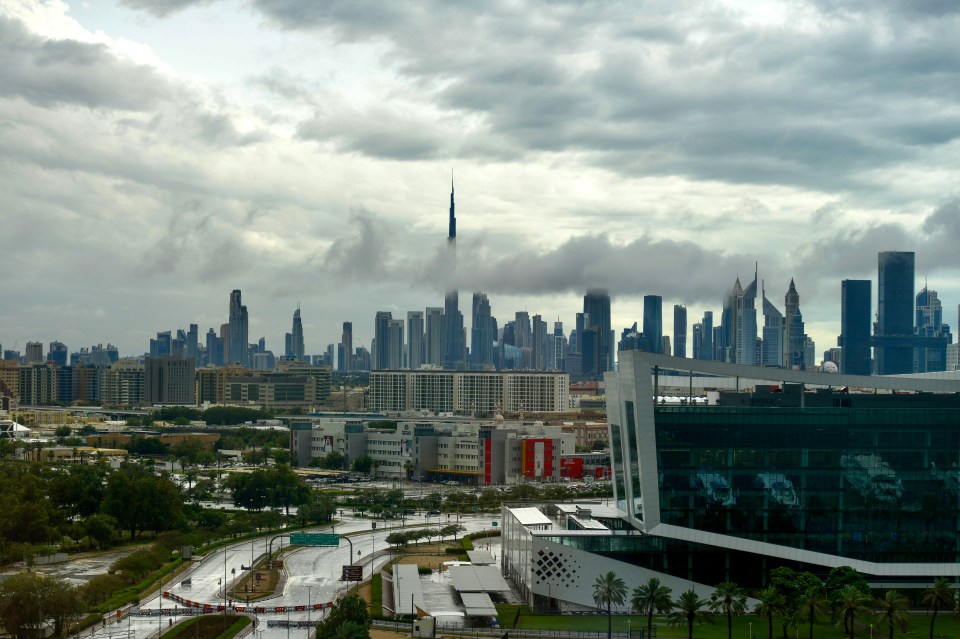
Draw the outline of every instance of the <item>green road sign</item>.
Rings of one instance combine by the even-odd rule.
[[[340,541],[340,534],[320,533],[300,532],[290,534],[290,545],[320,546],[338,546]]]

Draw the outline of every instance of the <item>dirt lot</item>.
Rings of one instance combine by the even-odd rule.
[[[411,546],[405,549],[399,556],[397,563],[406,564],[415,564],[419,566],[437,569],[440,564],[447,561],[455,561],[457,557],[444,553],[445,549],[452,544],[446,543],[439,543],[437,544]]]

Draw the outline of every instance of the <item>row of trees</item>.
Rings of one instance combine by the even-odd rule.
[[[288,516],[290,506],[306,505],[311,499],[312,491],[287,464],[263,468],[259,468],[250,473],[232,473],[225,482],[231,493],[236,506],[250,510],[261,510],[265,508],[284,508]]]
[[[780,568],[771,572],[771,585],[757,593],[753,613],[768,618],[768,639],[773,639],[774,617],[780,618],[785,639],[788,626],[809,625],[809,639],[813,639],[815,625],[824,617],[831,616],[835,623],[843,623],[845,634],[854,639],[857,622],[873,615],[876,625],[889,628],[889,638],[893,639],[896,630],[903,632],[909,627],[907,599],[895,590],[887,590],[882,597],[873,597],[868,586],[861,576],[849,567],[833,569],[824,582],[809,573]],[[723,582],[717,586],[709,598],[701,598],[692,588],[683,592],[674,601],[672,590],[654,578],[633,589],[629,602],[632,611],[647,616],[647,632],[650,637],[654,614],[667,614],[670,625],[687,625],[689,639],[693,639],[693,624],[713,623],[712,615],[719,614],[726,618],[729,639],[733,637],[733,617],[748,613],[747,592],[734,582]],[[612,607],[626,605],[628,591],[625,582],[612,571],[598,576],[594,584],[593,598],[599,608],[605,608],[608,616],[608,638],[612,629]],[[953,591],[946,579],[938,578],[931,587],[923,592],[921,602],[932,610],[929,637],[933,639],[937,613],[949,609],[960,619],[960,611]]]
[[[427,539],[428,543],[434,538],[439,538],[440,542],[446,537],[453,536],[455,540],[458,534],[464,531],[464,527],[458,524],[450,524],[445,526],[437,528],[418,528],[390,533],[386,538],[387,543],[393,546],[406,546],[411,542],[415,543],[422,539]]]
[[[72,465],[68,467],[26,463],[2,463],[0,467],[0,482],[5,488],[0,494],[0,548],[0,562],[15,561],[32,554],[31,548],[46,545],[59,546],[67,539],[74,542],[87,538],[100,547],[106,546],[119,530],[128,531],[132,539],[148,530],[158,532],[176,528],[184,524],[183,501],[177,486],[167,478],[137,464],[123,464],[119,469],[111,469],[104,465]]]

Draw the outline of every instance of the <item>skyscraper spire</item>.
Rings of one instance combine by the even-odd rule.
[[[449,217],[448,248],[448,260],[447,287],[445,297],[443,323],[443,338],[442,361],[444,369],[457,369],[463,366],[465,359],[465,340],[463,324],[463,317],[459,310],[458,293],[456,275],[456,225],[453,176],[451,171],[451,187]]]
[[[456,239],[456,222],[455,213],[454,190],[453,174],[451,169],[451,193],[450,198],[449,221],[448,242]]]

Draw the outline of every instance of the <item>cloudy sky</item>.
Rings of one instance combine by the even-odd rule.
[[[736,277],[749,281],[756,261],[769,298],[781,308],[789,279],[795,277],[806,322],[820,352],[836,343],[841,278],[875,278],[879,250],[916,250],[919,282],[939,290],[950,324],[957,322],[960,216],[960,4],[945,0],[723,2],[616,2],[511,0],[482,2],[327,0],[88,0],[84,2],[0,0],[0,218],[6,251],[0,344],[23,351],[26,340],[63,341],[72,349],[111,340],[125,354],[143,353],[153,333],[199,323],[201,333],[226,321],[230,289],[239,288],[250,311],[250,334],[279,353],[298,301],[303,310],[307,350],[313,354],[339,339],[341,321],[354,321],[355,343],[369,344],[376,310],[395,312],[442,305],[444,249],[451,170],[456,178],[461,306],[469,317],[469,291],[486,290],[501,324],[522,309],[571,324],[588,286],[611,290],[615,329],[642,319],[642,294],[663,294],[665,307],[686,303],[691,325],[707,309],[717,310]]]

